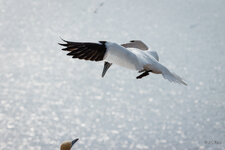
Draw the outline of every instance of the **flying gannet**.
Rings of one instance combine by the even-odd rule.
[[[180,84],[187,85],[183,79],[174,73],[170,71],[163,65],[159,61],[159,57],[156,51],[149,50],[147,45],[143,42],[139,40],[133,40],[128,43],[122,44],[120,45],[116,43],[105,41],[99,41],[98,43],[82,42],[74,42],[63,40],[66,43],[60,43],[58,44],[65,47],[61,49],[70,53],[66,54],[73,57],[71,58],[75,58],[93,61],[105,61],[102,75],[103,78],[106,72],[112,64],[116,64],[129,69],[136,70],[141,74],[135,78],[140,79],[145,76],[149,75],[149,73],[162,74],[163,77],[171,82]],[[131,47],[133,49],[127,49]]]
[[[70,150],[72,147],[79,139],[77,139],[79,138],[75,139],[72,141],[63,142],[60,147],[60,150]]]

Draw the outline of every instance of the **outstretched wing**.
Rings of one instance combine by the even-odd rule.
[[[137,48],[141,50],[148,50],[148,46],[143,42],[139,40],[133,40],[128,43],[122,44],[120,45],[126,48]]]
[[[65,47],[61,50],[68,51],[70,52],[66,55],[72,56],[74,58],[82,59],[86,60],[95,61],[99,61],[103,60],[105,55],[106,51],[105,41],[101,41],[98,43],[76,42],[72,42],[64,40],[62,41],[66,42],[64,44],[60,43],[58,44]]]

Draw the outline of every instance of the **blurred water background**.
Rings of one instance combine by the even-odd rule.
[[[72,149],[89,150],[110,150],[181,149],[185,150],[210,149],[216,150],[225,149],[225,72],[224,68],[225,62],[225,0],[188,0],[184,1],[178,0],[124,0],[120,1],[106,0],[70,0],[66,1],[58,0],[18,0],[0,0],[0,134],[0,150],[24,149],[35,150],[58,150],[62,141],[81,138]],[[107,40],[119,43],[124,43],[130,40],[138,39],[142,40],[158,52],[161,63],[184,78],[188,83],[187,87],[170,83],[163,79],[161,75],[151,75],[141,80],[136,80],[137,72],[132,71],[113,65],[106,74],[105,78],[101,78],[103,62],[96,63],[72,59],[63,52],[57,43],[61,41],[59,37],[73,41],[84,41],[95,42],[101,40]]]

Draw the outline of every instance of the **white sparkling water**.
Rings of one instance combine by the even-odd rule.
[[[0,134],[0,150],[22,150],[26,149],[33,150],[58,150],[62,141],[80,138],[73,148],[83,150],[117,150],[174,149],[181,150],[214,149],[218,150],[225,149],[225,30],[225,0],[188,0],[184,1],[176,0],[145,0],[141,1],[129,0],[118,1],[108,0],[92,0],[72,1],[52,0],[48,1],[42,0],[29,1],[25,0],[0,0]],[[110,68],[105,77],[101,78],[103,62],[98,63],[76,60],[69,57],[62,51],[57,43],[61,41],[60,36],[67,40],[78,41],[90,41],[107,40],[122,43],[132,40],[138,39],[142,40],[154,50],[158,51],[161,62],[174,72],[186,79],[188,87],[173,84],[163,79],[161,75],[151,75],[140,80],[135,79],[138,73],[114,65]]]

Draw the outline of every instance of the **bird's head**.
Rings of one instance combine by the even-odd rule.
[[[72,147],[79,139],[77,139],[79,138],[75,139],[72,141],[63,142],[60,147],[60,150],[70,150]]]

